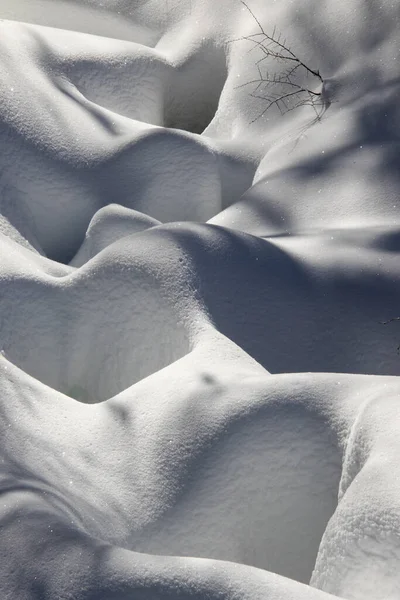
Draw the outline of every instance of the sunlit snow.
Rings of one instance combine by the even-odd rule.
[[[377,0],[101,0],[0,0],[0,600],[221,600],[398,600],[400,596],[400,323],[400,149],[399,6]]]

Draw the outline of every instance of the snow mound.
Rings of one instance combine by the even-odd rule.
[[[126,600],[130,599],[255,600],[396,600],[400,595],[399,379],[400,223],[398,215],[400,139],[398,59],[399,15],[395,3],[291,1],[179,0],[3,0],[0,4],[0,486],[0,596],[8,600]]]
[[[85,239],[76,255],[70,263],[71,266],[79,267],[95,256],[109,245],[118,240],[131,234],[137,233],[161,224],[160,222],[144,214],[117,204],[110,204],[97,211],[90,222],[85,237]]]

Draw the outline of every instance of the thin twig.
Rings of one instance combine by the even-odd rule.
[[[264,115],[271,107],[276,106],[283,114],[301,106],[311,106],[314,110],[319,121],[324,111],[318,111],[317,107],[322,106],[326,108],[323,97],[322,92],[317,92],[303,85],[294,79],[299,73],[298,69],[303,69],[306,77],[313,76],[323,83],[323,79],[319,71],[311,68],[298,58],[275,27],[271,35],[267,34],[256,15],[244,0],[240,0],[255,22],[260,31],[230,41],[248,41],[253,45],[248,52],[258,50],[263,54],[255,63],[258,74],[258,78],[237,86],[235,89],[243,88],[251,85],[255,86],[250,96],[265,101],[267,105],[260,115],[253,119],[252,123]],[[268,59],[287,64],[288,68],[279,74],[263,74],[263,63]],[[271,90],[275,88],[279,90],[279,86],[283,86],[279,92],[273,94]],[[264,89],[265,94],[263,96],[260,88]]]
[[[400,319],[400,317],[394,317],[386,321],[381,321],[380,324],[385,325],[389,324],[390,323],[395,321],[399,321]]]

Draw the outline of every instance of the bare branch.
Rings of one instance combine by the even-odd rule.
[[[323,80],[318,70],[314,70],[304,63],[292,50],[288,45],[286,40],[275,26],[271,35],[267,34],[262,25],[246,1],[240,0],[255,22],[259,30],[258,32],[244,36],[234,41],[245,40],[253,44],[248,52],[259,51],[262,55],[255,63],[257,70],[258,78],[237,86],[236,89],[252,85],[255,86],[249,96],[265,101],[266,106],[260,115],[253,120],[252,123],[263,116],[268,110],[274,106],[283,114],[301,106],[311,106],[316,114],[316,119],[320,120],[324,110],[317,110],[320,105],[326,109],[322,93],[304,86],[299,78],[303,70],[303,78],[313,77],[323,84]],[[287,68],[280,73],[265,73],[264,64],[266,60],[282,63],[287,63]],[[272,89],[276,89],[276,93],[272,93]]]

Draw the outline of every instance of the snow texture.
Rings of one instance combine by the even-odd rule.
[[[400,198],[399,11],[396,1],[247,0],[0,0],[0,597],[5,600],[325,600],[397,600],[400,596],[400,308]],[[266,54],[260,27],[292,51],[303,66],[284,79],[287,60]],[[266,98],[285,96],[288,90],[309,89],[320,102],[269,106]],[[272,75],[273,83],[249,84]]]

